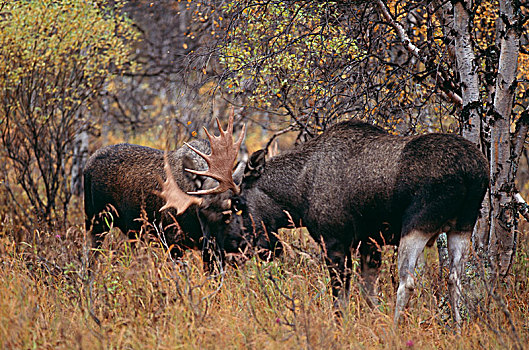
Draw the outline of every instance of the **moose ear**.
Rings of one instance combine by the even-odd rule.
[[[244,179],[251,178],[256,178],[260,177],[264,169],[266,162],[265,158],[267,151],[262,149],[255,152],[251,155],[244,172]]]
[[[232,175],[234,182],[238,185],[240,185],[242,181],[244,175],[244,171],[246,167],[246,162],[242,161],[240,161],[237,165],[233,173],[233,177]]]
[[[193,182],[196,188],[201,189],[203,184],[203,179],[199,176],[193,173],[184,170],[187,169],[196,170],[195,168],[195,164],[192,158],[185,154],[182,158],[182,171],[185,176],[191,181]]]

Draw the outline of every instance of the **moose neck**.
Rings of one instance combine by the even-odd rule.
[[[249,196],[253,206],[252,210],[263,222],[268,230],[275,231],[279,228],[284,227],[290,227],[293,221],[296,226],[302,224],[300,220],[303,216],[306,210],[305,187],[308,184],[304,181],[308,154],[297,150],[292,151],[275,157],[268,161],[264,169],[262,174],[251,187]]]

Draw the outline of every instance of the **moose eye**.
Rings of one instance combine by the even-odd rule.
[[[233,212],[237,213],[242,210],[244,209],[244,203],[242,199],[238,197],[232,198],[232,202],[231,200],[232,205],[231,208]]]

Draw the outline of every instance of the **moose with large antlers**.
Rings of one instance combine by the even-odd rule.
[[[104,232],[108,231],[111,223],[133,239],[143,227],[158,234],[163,234],[168,247],[172,247],[173,256],[180,257],[185,249],[202,249],[205,268],[211,270],[214,263],[211,250],[216,250],[223,264],[225,253],[237,253],[242,245],[242,236],[237,234],[228,239],[217,235],[226,232],[224,228],[231,217],[230,202],[231,195],[238,193],[238,188],[233,181],[241,178],[243,168],[233,173],[233,167],[244,136],[244,127],[237,142],[233,144],[233,116],[231,116],[227,131],[223,131],[219,122],[220,137],[213,137],[206,131],[209,140],[194,140],[175,151],[168,152],[132,144],[121,144],[104,147],[95,152],[88,160],[84,170],[86,229],[91,233],[93,250],[96,253],[102,242]],[[162,194],[171,193],[167,205],[161,197],[161,180],[166,177],[166,185],[171,184]],[[182,191],[188,191],[201,197],[187,195]],[[176,211],[169,206],[178,207]]]
[[[396,324],[408,302],[415,285],[414,273],[417,262],[425,247],[431,245],[442,231],[447,233],[449,254],[449,293],[454,319],[459,324],[461,320],[458,306],[461,296],[460,279],[471,236],[489,181],[487,160],[473,144],[459,136],[448,134],[432,134],[404,137],[392,135],[377,127],[356,121],[346,121],[333,126],[323,133],[288,152],[265,161],[266,150],[254,152],[246,166],[240,188],[234,191],[231,200],[232,210],[241,215],[233,215],[224,236],[242,235],[247,239],[238,242],[270,251],[269,258],[280,250],[276,237],[277,229],[290,226],[290,218],[307,228],[312,237],[323,245],[331,278],[332,293],[336,301],[344,300],[348,295],[352,264],[352,252],[358,252],[360,260],[361,287],[369,302],[374,306],[378,302],[376,285],[381,264],[381,253],[379,247],[385,244],[398,245],[399,284],[395,312]],[[171,187],[166,183],[165,197],[171,197]],[[167,206],[177,206],[176,201],[168,201]]]

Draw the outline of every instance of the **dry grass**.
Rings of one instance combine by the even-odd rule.
[[[522,235],[511,283],[508,287],[485,296],[479,303],[481,315],[465,323],[460,335],[454,333],[446,305],[441,302],[446,289],[437,282],[436,253],[431,253],[417,292],[413,298],[404,324],[397,329],[393,328],[392,317],[396,287],[394,250],[387,248],[380,283],[381,307],[377,310],[369,310],[353,282],[350,304],[340,325],[334,319],[327,272],[323,265],[318,246],[300,230],[283,232],[283,236],[290,249],[281,259],[268,263],[253,259],[237,270],[230,268],[223,275],[207,276],[203,273],[199,253],[191,252],[180,262],[171,261],[161,248],[141,242],[133,249],[116,231],[108,238],[91,283],[83,263],[87,252],[83,230],[73,226],[66,232],[56,232],[24,237],[25,242],[16,243],[7,229],[0,233],[0,348],[41,349],[101,348],[106,349],[244,348],[275,349],[310,348],[316,349],[367,348],[423,349],[434,348],[462,349],[475,348],[520,348],[529,341],[529,245],[527,236]]]

